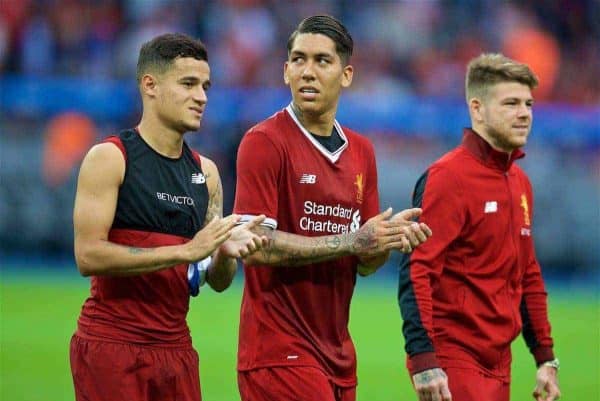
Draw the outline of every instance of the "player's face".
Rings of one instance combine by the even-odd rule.
[[[210,85],[210,69],[207,62],[189,57],[177,58],[169,69],[158,77],[156,88],[156,111],[159,118],[167,127],[181,133],[199,130],[207,101],[207,96],[206,92]]]
[[[504,82],[494,85],[489,88],[487,96],[481,101],[481,111],[480,115],[482,120],[483,128],[495,148],[508,152],[510,152],[525,145],[531,128],[533,118],[532,111],[533,100],[530,88],[526,85],[516,82]]]
[[[352,80],[353,68],[348,65],[344,66],[340,57],[336,52],[334,41],[325,35],[306,33],[297,35],[289,54],[288,59],[284,66],[284,81],[290,87],[294,104],[304,113],[309,116],[321,116],[328,113],[335,114],[340,94],[342,88],[350,86]]]

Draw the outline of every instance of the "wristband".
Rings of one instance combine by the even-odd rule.
[[[194,297],[198,295],[200,290],[200,287],[204,285],[206,281],[207,274],[212,258],[210,256],[197,262],[190,263],[188,266],[187,276],[188,280],[189,291],[190,295]]]
[[[558,358],[555,358],[555,359],[541,363],[540,366],[548,366],[554,368],[558,371],[560,366],[560,364]]]

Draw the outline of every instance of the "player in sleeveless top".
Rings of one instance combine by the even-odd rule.
[[[392,216],[391,208],[379,214],[376,165],[373,147],[369,140],[337,122],[335,118],[340,92],[352,83],[353,68],[349,63],[353,45],[351,36],[340,22],[330,16],[314,16],[303,20],[288,41],[288,58],[284,66],[284,81],[291,88],[292,102],[288,107],[253,127],[245,135],[238,150],[235,210],[246,222],[263,213],[267,219],[255,230],[269,237],[268,245],[244,259],[245,284],[241,310],[238,358],[238,383],[242,401],[283,400],[354,401],[357,381],[355,350],[348,331],[349,308],[357,274],[366,275],[373,273],[384,263],[393,248],[407,253],[431,236],[428,226],[410,221],[420,214],[420,209],[409,209]]]
[[[83,305],[76,332],[71,340],[70,359],[77,401],[201,400],[197,353],[192,347],[190,334],[186,322],[190,294],[196,294],[205,281],[216,291],[223,291],[230,285],[236,270],[236,258],[248,256],[266,244],[266,240],[250,230],[263,221],[264,215],[238,225],[239,215],[222,217],[222,190],[218,169],[213,162],[190,149],[184,141],[184,133],[198,130],[206,107],[210,73],[206,49],[200,41],[181,34],[164,34],[142,45],[138,61],[137,78],[143,104],[143,114],[138,127],[120,133],[93,147],[86,156],[80,170],[74,209],[75,255],[78,268],[82,275],[91,277],[91,294]]]

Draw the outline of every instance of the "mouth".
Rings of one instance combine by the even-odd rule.
[[[299,89],[299,93],[301,97],[305,100],[314,100],[320,92],[315,88],[311,86],[304,86]]]
[[[203,114],[203,109],[196,107],[191,107],[190,110],[194,111],[196,113],[200,116]]]

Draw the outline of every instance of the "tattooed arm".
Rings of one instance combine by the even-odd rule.
[[[448,385],[448,378],[444,371],[440,368],[434,368],[420,372],[413,375],[413,384],[418,397],[419,401],[451,401],[452,397]]]
[[[249,265],[272,265],[298,266],[320,262],[350,255],[356,255],[362,258],[371,258],[382,254],[392,249],[397,249],[403,247],[404,233],[400,226],[388,220],[392,213],[391,208],[368,220],[357,232],[335,235],[312,237],[303,236],[270,229],[263,226],[257,228],[258,232],[268,238],[268,244],[261,249],[243,260]]]
[[[115,216],[119,188],[123,181],[125,170],[125,162],[122,152],[112,143],[103,143],[93,147],[85,157],[81,167],[79,175],[74,210],[74,244],[76,261],[80,273],[85,276],[96,275],[110,275],[121,276],[142,274],[155,271],[183,263],[187,263],[202,259],[208,256],[231,235],[231,231],[237,221],[237,215],[227,219],[210,221],[188,244],[150,248],[141,248],[124,246],[108,241],[108,235]]]

